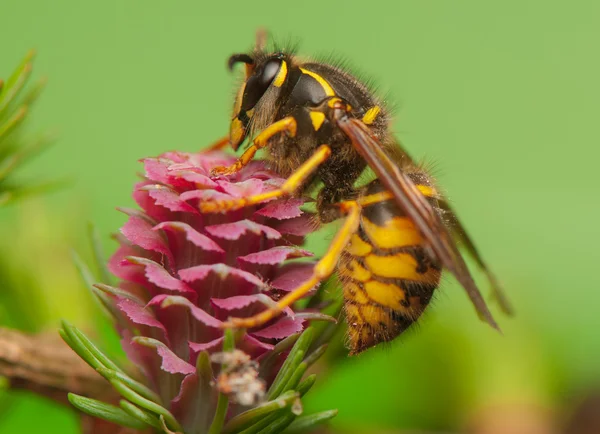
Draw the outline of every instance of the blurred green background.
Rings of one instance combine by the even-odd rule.
[[[191,151],[201,149],[226,133],[233,91],[233,77],[225,71],[227,55],[250,48],[258,26],[266,26],[278,40],[298,40],[301,53],[342,56],[378,83],[396,109],[395,132],[414,155],[435,163],[435,172],[483,254],[503,282],[519,314],[515,319],[499,318],[504,331],[503,337],[479,322],[461,289],[448,276],[432,307],[417,329],[388,345],[352,359],[340,359],[320,379],[306,406],[311,410],[340,408],[332,427],[370,433],[385,429],[457,430],[479,418],[487,409],[515,405],[563,414],[591,390],[600,387],[600,276],[594,269],[598,263],[600,184],[596,160],[600,155],[600,56],[600,3],[594,0],[571,2],[541,0],[490,2],[455,0],[377,2],[273,1],[106,1],[98,2],[1,0],[0,5],[0,77],[7,77],[29,48],[37,49],[36,76],[46,75],[50,82],[34,114],[31,130],[57,129],[61,140],[22,172],[24,177],[71,178],[74,185],[60,192],[0,211],[2,254],[24,258],[39,272],[39,287],[54,296],[76,322],[80,296],[65,292],[65,279],[73,273],[67,247],[86,250],[85,222],[94,221],[111,252],[116,246],[108,238],[126,219],[113,208],[132,205],[131,189],[141,166],[136,160],[172,149]],[[0,432],[78,432],[77,423],[70,411],[26,395],[16,398],[0,417]],[[331,236],[315,238],[312,247],[321,252]]]

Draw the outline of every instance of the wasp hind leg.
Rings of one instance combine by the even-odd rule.
[[[264,130],[254,139],[252,144],[240,157],[237,161],[230,166],[225,167],[223,166],[214,168],[211,173],[213,175],[229,175],[239,171],[251,161],[258,150],[263,148],[268,145],[269,140],[276,135],[282,133],[286,133],[291,137],[295,137],[297,128],[297,123],[295,118],[290,116],[280,120],[270,125]]]
[[[221,326],[224,328],[252,328],[257,327],[269,321],[279,315],[284,309],[305,296],[318,284],[331,275],[335,270],[340,257],[343,251],[350,241],[351,237],[357,230],[360,222],[361,206],[357,201],[348,201],[339,203],[340,211],[346,215],[343,225],[336,235],[328,250],[320,260],[316,263],[310,278],[297,288],[288,294],[271,307],[254,316],[246,318],[231,318]]]

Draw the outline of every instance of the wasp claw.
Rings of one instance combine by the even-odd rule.
[[[240,200],[224,200],[210,201],[200,202],[199,207],[200,212],[205,213],[215,213],[233,211],[237,210],[244,207],[245,202]]]
[[[211,170],[211,176],[224,176],[231,175],[237,172],[237,167],[235,166],[228,166],[230,167],[222,166],[217,166]]]
[[[243,325],[244,320],[240,318],[230,318],[225,322],[223,322],[220,326],[221,329],[235,329],[246,328]]]
[[[221,210],[219,206],[216,202],[212,202],[206,201],[208,202],[203,202],[199,204],[199,209],[201,213],[205,213],[209,214],[211,213],[215,213]]]

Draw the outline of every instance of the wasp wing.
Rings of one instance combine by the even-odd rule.
[[[400,170],[384,151],[378,141],[364,123],[345,113],[335,118],[339,127],[349,138],[358,152],[362,156],[384,185],[392,194],[400,207],[419,229],[435,256],[445,268],[449,270],[464,288],[480,316],[493,327],[500,330],[487,306],[452,238],[445,225],[432,207],[418,190],[410,178]]]
[[[492,291],[492,295],[503,312],[508,315],[514,315],[514,310],[498,280],[484,261],[470,237],[454,211],[450,206],[447,200],[444,198],[439,201],[440,207],[444,210],[445,214],[449,221],[454,236],[462,245],[481,270],[484,272],[490,284]]]
[[[501,310],[507,315],[514,316],[514,310],[502,286],[483,259],[461,222],[456,213],[450,205],[448,199],[442,196],[437,196],[436,198],[440,207],[444,212],[444,218],[451,231],[454,238],[466,251],[475,262],[480,269],[484,272],[491,287],[492,298],[496,301]],[[415,161],[398,142],[395,147],[398,151],[398,155],[394,161],[401,161],[407,164],[418,165]]]

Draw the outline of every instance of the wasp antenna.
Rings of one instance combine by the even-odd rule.
[[[264,51],[266,47],[268,39],[268,34],[267,30],[263,27],[261,27],[257,29],[255,40],[255,50],[258,51]]]
[[[227,64],[230,71],[232,71],[236,63],[242,62],[248,65],[253,65],[254,63],[254,59],[250,56],[247,54],[243,53],[241,54],[235,54],[231,56],[230,57]]]

